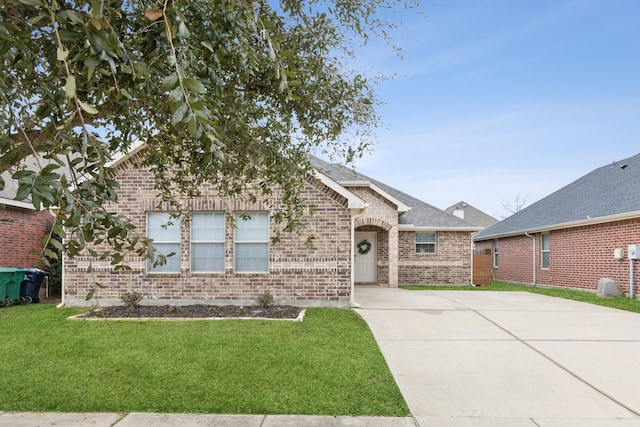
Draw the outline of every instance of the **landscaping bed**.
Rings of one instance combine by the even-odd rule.
[[[197,319],[216,318],[259,318],[282,319],[297,319],[305,308],[288,305],[276,305],[267,307],[251,306],[236,306],[232,305],[218,306],[198,304],[179,306],[173,305],[151,306],[146,305],[134,307],[129,306],[113,306],[97,308],[75,318],[176,318],[193,318]]]

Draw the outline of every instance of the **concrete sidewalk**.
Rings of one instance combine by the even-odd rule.
[[[572,301],[523,292],[415,291],[382,288],[357,288],[355,300],[362,305],[358,311],[369,325],[418,425],[423,426],[514,426],[518,427],[587,426],[640,426],[640,368],[640,315]]]
[[[133,413],[128,414],[108,413],[0,413],[0,427],[145,427],[271,427],[298,427],[302,426],[315,427],[415,427],[414,419],[408,417],[404,418],[386,417],[346,417],[283,415],[212,415]]]

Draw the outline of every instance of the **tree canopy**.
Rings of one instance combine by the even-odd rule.
[[[384,36],[395,24],[384,17],[395,8],[419,8],[419,1],[377,0],[356,1],[288,0],[273,1],[229,0],[148,1],[139,0],[0,0],[0,173],[10,171],[19,185],[16,200],[30,200],[36,208],[57,208],[58,224],[52,232],[66,237],[65,242],[51,241],[73,257],[89,243],[107,243],[112,249],[103,255],[119,265],[125,250],[147,251],[147,241],[138,235],[127,218],[111,215],[106,206],[117,201],[118,185],[108,166],[115,153],[126,153],[136,141],[144,141],[143,163],[153,171],[159,198],[179,207],[179,198],[197,196],[200,183],[211,182],[222,196],[258,198],[281,188],[283,203],[275,219],[291,231],[300,226],[300,217],[308,208],[298,194],[309,167],[308,153],[318,149],[349,160],[367,149],[379,120],[371,82],[361,74],[350,71],[346,64],[356,47],[372,36]],[[24,168],[23,159],[32,155],[39,167]],[[70,165],[71,175],[61,172]]]

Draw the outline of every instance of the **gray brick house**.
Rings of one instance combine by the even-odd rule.
[[[316,177],[308,177],[302,195],[318,208],[315,214],[304,219],[307,230],[301,235],[286,233],[278,244],[269,242],[277,226],[270,218],[269,204],[221,198],[207,188],[202,188],[202,197],[187,201],[191,215],[190,221],[173,220],[167,228],[169,212],[158,208],[151,171],[136,166],[139,155],[135,151],[114,163],[116,177],[121,183],[119,202],[113,209],[129,216],[138,228],[154,239],[154,246],[162,253],[176,252],[164,266],[154,268],[146,258],[132,254],[126,259],[131,271],[115,271],[108,263],[83,254],[72,259],[65,259],[64,276],[64,304],[69,305],[86,305],[85,297],[96,282],[107,286],[98,292],[101,305],[117,304],[122,293],[136,291],[143,295],[145,304],[191,303],[224,304],[251,304],[259,293],[269,290],[278,303],[347,307],[357,301],[357,284],[396,287],[400,284],[464,284],[470,282],[471,270],[472,234],[481,229],[384,184],[344,167],[313,158]],[[306,243],[309,235],[314,237],[312,244]],[[86,273],[90,263],[93,272]]]

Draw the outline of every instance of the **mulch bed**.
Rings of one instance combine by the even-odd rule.
[[[296,319],[304,308],[300,307],[285,305],[271,306],[267,308],[255,306],[235,306],[231,305],[221,306],[200,305],[171,306],[173,305],[153,306],[139,306],[135,308],[123,306],[110,306],[92,310],[85,314],[76,318],[129,318],[133,319],[138,318],[193,318],[197,319],[214,318],[258,318],[281,319]]]

